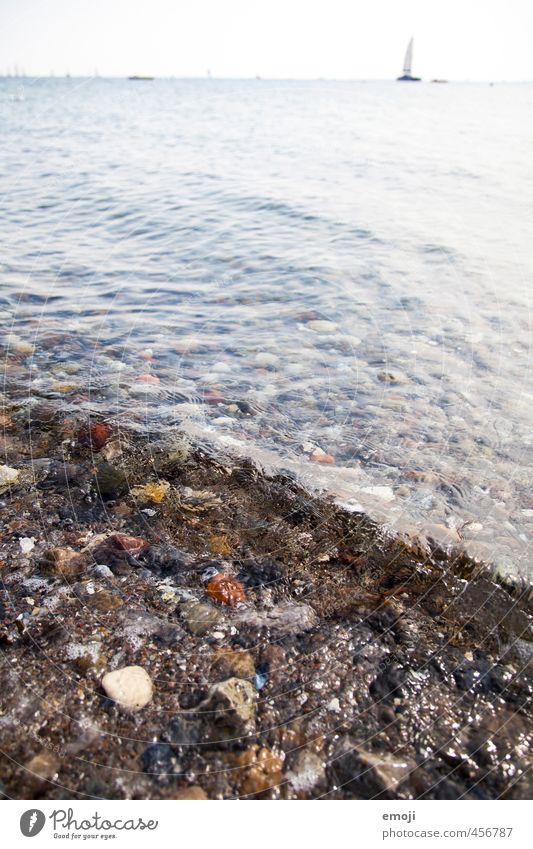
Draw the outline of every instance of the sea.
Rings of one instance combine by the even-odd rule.
[[[31,406],[45,401],[143,431],[152,438],[180,432],[208,441],[222,451],[251,457],[267,469],[284,469],[356,512],[363,510],[392,531],[423,536],[446,546],[457,546],[511,574],[530,575],[529,554],[533,531],[533,372],[531,364],[533,225],[533,84],[182,79],[4,78],[0,80],[0,331],[4,403]]]

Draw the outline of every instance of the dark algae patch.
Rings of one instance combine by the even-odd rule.
[[[289,473],[267,474],[250,461],[235,460],[178,433],[164,438],[125,431],[112,421],[85,421],[56,410],[5,409],[1,485],[0,716],[2,793],[9,798],[308,799],[312,798],[399,799],[521,799],[530,797],[532,619],[528,585],[502,579],[464,554],[388,535],[362,514],[345,512],[325,496],[306,491]]]

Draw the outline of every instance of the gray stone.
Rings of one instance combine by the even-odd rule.
[[[256,690],[250,681],[233,677],[212,686],[205,700],[198,706],[197,711],[208,714],[204,718],[209,722],[211,718],[217,726],[228,734],[236,733],[241,734],[245,733],[252,728],[255,715],[257,700]]]
[[[223,618],[223,614],[213,606],[194,601],[190,601],[180,605],[180,611],[191,633],[196,636],[203,636],[213,629]]]

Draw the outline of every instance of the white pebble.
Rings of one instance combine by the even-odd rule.
[[[102,685],[108,697],[114,701],[125,710],[134,712],[141,709],[151,701],[153,693],[153,686],[150,677],[142,667],[136,666],[129,666],[107,673],[102,680]]]
[[[307,327],[317,332],[332,332],[336,330],[338,326],[334,322],[326,320],[313,320],[307,323]]]
[[[35,545],[35,538],[31,537],[24,537],[19,540],[20,547],[23,554],[27,554],[32,551]]]
[[[10,485],[14,484],[18,480],[19,476],[19,471],[6,465],[0,465],[0,493],[1,493],[8,489]]]

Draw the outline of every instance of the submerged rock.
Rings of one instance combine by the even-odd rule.
[[[265,747],[254,745],[242,753],[239,757],[240,776],[239,791],[241,796],[250,796],[263,793],[276,787],[282,780],[282,768],[283,760],[280,755]]]
[[[243,734],[251,729],[255,715],[257,700],[256,690],[249,681],[233,677],[211,686],[207,697],[200,704],[196,710],[206,715],[205,719],[216,724],[222,734]]]
[[[255,663],[250,653],[243,651],[236,651],[229,649],[220,649],[215,655],[211,669],[213,675],[221,680],[234,677],[251,680],[256,676]]]
[[[207,594],[214,600],[220,603],[232,606],[245,600],[245,593],[243,585],[230,575],[219,573],[210,580],[207,586]]]
[[[179,789],[171,798],[175,800],[207,800],[208,797],[205,791],[198,785],[192,785],[192,786]]]
[[[97,489],[101,496],[107,499],[115,498],[127,492],[129,487],[128,479],[124,472],[108,463],[105,463],[98,467],[95,477],[95,481]]]
[[[266,627],[273,633],[281,636],[300,633],[310,630],[318,624],[318,617],[314,609],[309,605],[290,602],[283,602],[270,609],[238,612],[233,619],[249,627],[258,628]]]
[[[150,546],[145,555],[145,562],[148,568],[159,574],[165,575],[170,574],[175,575],[188,567],[192,560],[192,556],[170,544],[164,545],[154,545]]]
[[[57,576],[61,576],[69,578],[73,578],[83,573],[87,567],[88,562],[86,557],[70,548],[55,547],[47,550],[43,555],[41,561],[41,566],[45,572]]]
[[[188,601],[180,605],[180,612],[186,623],[191,633],[196,636],[203,636],[213,629],[223,618],[221,612],[211,605],[204,604],[192,601]]]
[[[180,774],[181,767],[173,750],[167,743],[156,743],[147,747],[141,755],[139,759],[143,772],[151,775],[156,776],[160,779],[168,779]]]
[[[397,793],[401,783],[407,780],[416,768],[416,763],[407,759],[398,758],[387,752],[370,752],[363,749],[346,737],[340,744],[337,758],[334,764],[334,771],[341,784],[354,792],[356,798],[372,798],[376,797],[388,799],[403,798]]]
[[[331,321],[327,320],[315,319],[307,322],[307,327],[316,332],[326,333],[333,332],[337,329],[337,324]]]
[[[102,680],[102,685],[108,697],[117,703],[117,705],[127,711],[135,712],[143,708],[151,701],[153,693],[153,687],[151,679],[147,672],[140,666],[129,666],[107,673]]]
[[[324,764],[321,758],[313,752],[306,749],[299,752],[296,756],[287,777],[296,791],[300,793],[308,793],[325,782],[326,774]]]
[[[0,465],[0,494],[6,491],[18,481],[20,473],[17,469],[12,468],[6,465]]]

